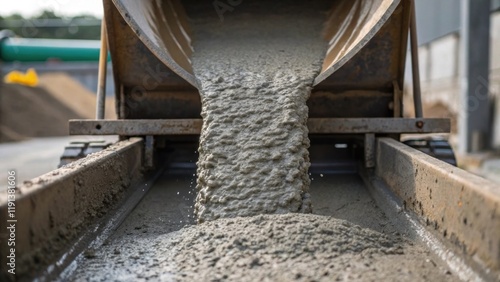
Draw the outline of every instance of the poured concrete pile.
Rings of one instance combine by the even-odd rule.
[[[98,250],[87,251],[85,260],[80,264],[68,280],[79,281],[453,281],[457,279],[422,247],[415,245],[398,234],[384,234],[341,220],[326,216],[303,214],[288,214],[284,215],[264,215],[241,218],[225,218],[190,226],[169,234],[151,236],[144,228],[119,236],[119,239],[107,244]]]
[[[276,280],[289,281],[294,280],[309,281],[322,279],[330,280],[337,277],[339,271],[344,269],[348,258],[357,253],[367,257],[374,257],[390,254],[403,254],[403,248],[399,237],[390,237],[334,218],[315,215],[287,214],[289,215],[267,215],[248,218],[223,219],[201,225],[184,229],[170,243],[172,247],[172,265],[177,266],[174,271],[176,279],[189,281],[214,280],[249,281]]]
[[[321,37],[322,23],[330,1],[245,1],[224,15],[224,22],[214,13],[207,13],[213,8],[210,2],[192,1],[187,12],[193,19],[193,67],[201,89],[203,127],[200,140],[195,211],[199,224],[188,226],[172,233],[172,227],[191,220],[183,215],[191,201],[174,201],[182,193],[188,193],[187,182],[155,187],[119,230],[102,248],[88,250],[68,280],[89,281],[328,281],[340,280],[361,281],[447,281],[453,279],[440,264],[435,263],[427,250],[396,233],[385,234],[328,216],[296,213],[311,211],[308,170],[309,165],[307,120],[308,114],[306,103],[313,80],[319,72],[326,46]],[[315,193],[336,191],[326,207],[318,203],[318,212],[340,215],[344,211],[351,219],[363,216],[361,223],[380,216],[381,212],[370,201],[360,208],[360,204],[347,202],[342,205],[335,201],[343,197],[342,189],[356,195],[356,185],[339,181],[326,189],[318,185]],[[385,220],[380,217],[379,227],[385,225]]]
[[[240,4],[233,13],[226,13],[223,22],[214,12],[214,16],[195,15],[193,43],[195,51],[192,59],[194,71],[199,82],[202,101],[202,115],[204,123],[200,139],[198,169],[198,194],[195,211],[200,222],[226,217],[247,216],[268,213],[310,212],[311,208],[308,191],[310,182],[307,174],[309,166],[307,117],[309,112],[306,104],[313,80],[319,72],[327,44],[322,40],[321,33],[328,1],[287,3],[255,2]]]

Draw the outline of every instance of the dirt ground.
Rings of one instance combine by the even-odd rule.
[[[19,141],[35,137],[43,137],[68,136],[68,119],[79,119],[94,118],[95,112],[95,94],[85,88],[80,84],[64,73],[51,73],[40,75],[40,84],[36,87],[31,87],[14,84],[0,84],[0,143],[7,142]],[[108,98],[106,103],[107,105],[106,118],[116,118],[114,111],[114,98]]]

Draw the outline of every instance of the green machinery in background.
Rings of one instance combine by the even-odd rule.
[[[5,30],[0,32],[0,61],[5,62],[41,62],[53,60],[55,61],[90,62],[97,62],[99,59],[100,45],[100,40],[73,40],[51,39],[41,39],[23,38],[15,37],[13,33]]]

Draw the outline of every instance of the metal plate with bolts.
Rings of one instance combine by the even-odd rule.
[[[451,128],[449,119],[429,118],[421,118],[417,119],[409,118],[310,118],[307,123],[310,134],[364,134],[368,133],[385,134],[420,133],[449,133]],[[200,134],[202,126],[202,119],[170,119],[154,120],[150,120],[70,120],[69,125],[70,131],[70,135],[105,135],[138,136],[175,135],[196,135]]]

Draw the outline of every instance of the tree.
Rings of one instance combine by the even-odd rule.
[[[8,16],[5,17],[5,20],[22,20],[24,19],[22,15],[18,13],[13,13],[15,14],[12,14]]]
[[[1,21],[0,29],[9,29],[13,31],[19,36],[29,38],[46,38],[69,39],[100,39],[100,20],[94,16],[85,14],[80,15],[70,18],[64,17],[57,14],[53,11],[45,10],[38,15],[27,19],[23,18],[20,14],[14,14],[4,17]]]
[[[62,19],[63,17],[56,15],[54,11],[47,10],[43,10],[38,16],[36,16],[32,18],[39,19]]]

